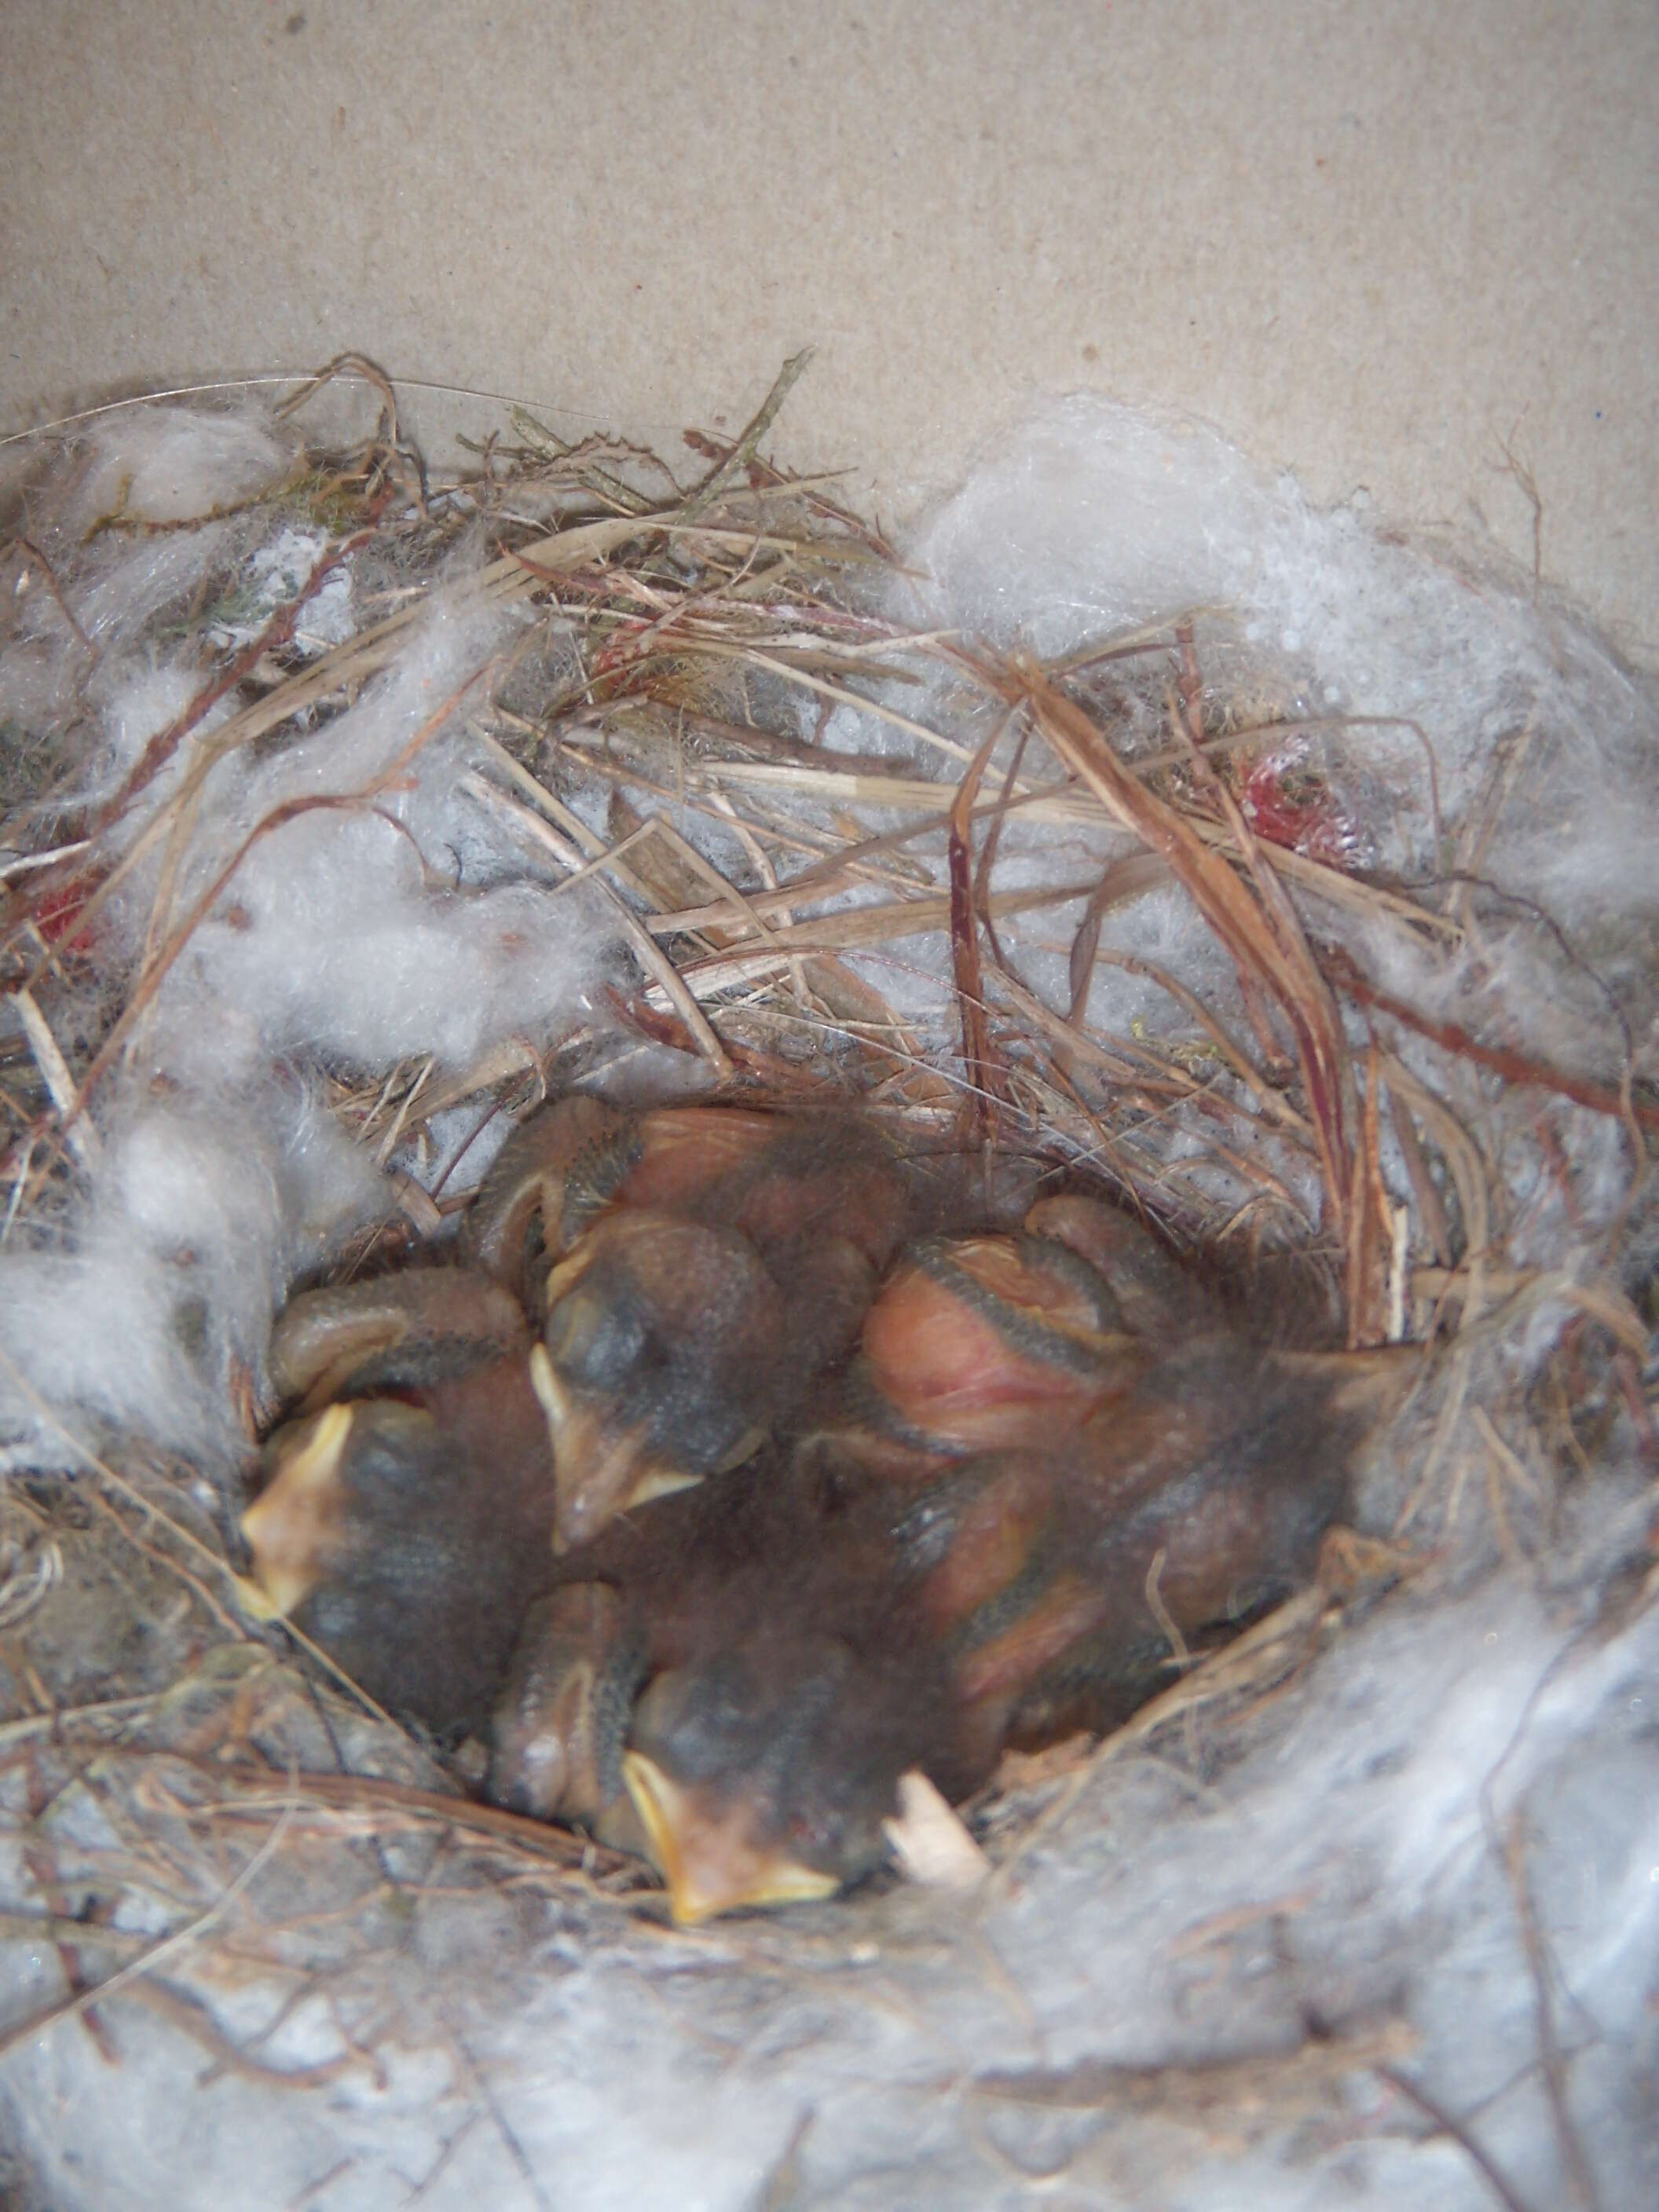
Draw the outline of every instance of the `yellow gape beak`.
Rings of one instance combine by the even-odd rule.
[[[653,1858],[668,1887],[673,1919],[680,1925],[695,1925],[725,1912],[742,1909],[826,1899],[842,1887],[839,1878],[792,1860],[781,1850],[756,1844],[752,1833],[753,1813],[740,1801],[722,1814],[704,1810],[693,1792],[673,1782],[653,1761],[630,1751],[621,1759],[624,1781],[640,1818]]]
[[[529,1375],[534,1392],[546,1419],[550,1440],[556,1458],[562,1437],[575,1416],[571,1394],[557,1376],[544,1344],[537,1343],[529,1354]]]
[[[587,1540],[615,1515],[696,1485],[703,1478],[649,1460],[642,1426],[608,1434],[599,1412],[580,1402],[555,1368],[544,1344],[533,1346],[529,1358],[530,1380],[544,1416],[554,1455],[556,1510],[553,1550],[559,1555]],[[745,1456],[756,1445],[745,1437]]]
[[[248,1610],[264,1617],[286,1617],[302,1602],[325,1572],[329,1540],[339,1518],[338,1470],[349,1436],[356,1408],[335,1404],[316,1418],[305,1441],[282,1458],[276,1477],[241,1519],[240,1528],[253,1556]]]

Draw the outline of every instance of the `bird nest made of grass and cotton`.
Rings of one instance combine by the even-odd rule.
[[[446,458],[417,451],[379,373],[349,362],[286,397],[115,406],[7,447],[0,659],[5,897],[0,1374],[7,2113],[18,2170],[44,2203],[459,2203],[486,2190],[538,2202],[974,2205],[1071,2190],[1079,2200],[1322,2203],[1636,2202],[1656,2061],[1653,1287],[1659,717],[1650,684],[1528,579],[1310,507],[1206,431],[1077,401],[1012,432],[901,545],[765,452],[793,362],[744,434],[664,456],[514,410]]]

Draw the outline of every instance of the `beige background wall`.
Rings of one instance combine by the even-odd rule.
[[[314,362],[355,345],[402,377],[483,387],[647,431],[743,417],[789,350],[819,347],[778,441],[796,462],[856,462],[887,515],[904,514],[1035,392],[1085,387],[1197,412],[1328,497],[1362,485],[1403,519],[1483,528],[1530,560],[1532,513],[1504,449],[1532,472],[1542,502],[1542,563],[1646,659],[1658,659],[1659,11],[1650,0],[816,0],[475,1],[445,6],[406,0],[0,0],[0,113],[5,152],[0,432],[121,386]]]

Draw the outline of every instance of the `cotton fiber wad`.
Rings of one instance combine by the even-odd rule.
[[[146,837],[233,702],[219,705],[120,818],[109,846],[125,874],[96,923],[95,960],[117,973],[137,963],[162,884],[175,917],[205,908],[82,1127],[90,1188],[76,1218],[9,1242],[0,1265],[0,1429],[14,1463],[74,1465],[77,1445],[116,1424],[166,1449],[222,1454],[234,1448],[229,1385],[237,1368],[258,1372],[273,1313],[293,1279],[393,1203],[393,1187],[321,1108],[308,1068],[320,1057],[382,1077],[403,1059],[428,1058],[439,1081],[512,1044],[530,1060],[610,973],[611,940],[580,891],[557,897],[532,885],[459,786],[474,751],[461,724],[399,765],[428,718],[466,690],[514,627],[511,619],[452,614],[441,589],[401,653],[351,711],[263,763],[236,754],[212,768],[186,836]],[[239,550],[229,519],[182,536],[97,540],[74,610],[82,635],[100,648],[81,715],[69,715],[70,757],[94,801],[120,788],[200,687],[186,647],[126,641]],[[158,410],[116,417],[72,477],[60,521],[70,542],[114,501],[155,522],[229,509],[288,458],[282,441],[258,421]],[[24,728],[76,693],[82,649],[43,592],[0,663],[5,714]],[[286,532],[248,556],[249,586],[222,618],[231,642],[258,629],[321,555],[321,543]],[[340,642],[351,628],[349,567],[334,575],[298,635],[307,652]],[[469,1179],[488,1162],[488,1140],[471,1158]]]

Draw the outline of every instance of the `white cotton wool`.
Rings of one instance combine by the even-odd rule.
[[[1311,753],[1364,846],[1359,858],[1376,878],[1421,891],[1468,926],[1455,953],[1376,908],[1361,916],[1304,894],[1303,920],[1316,942],[1347,951],[1375,984],[1437,1021],[1616,1090],[1626,1066],[1650,1079],[1659,1066],[1659,873],[1650,859],[1659,827],[1659,697],[1653,684],[1527,580],[1462,550],[1426,549],[1376,527],[1359,507],[1319,512],[1289,477],[1267,482],[1214,432],[1083,398],[1051,405],[989,449],[964,488],[920,527],[911,557],[932,581],[920,594],[923,620],[1057,658],[1195,617],[1202,678],[1218,695],[1301,726],[1287,741]],[[1150,959],[1195,992],[1236,1035],[1249,1032],[1231,961],[1183,895],[1156,890],[1113,907],[1102,923],[1102,948]],[[1159,985],[1103,962],[1092,975],[1088,1015],[1097,1034],[1203,1042],[1194,1023]],[[1011,917],[1003,932],[1016,961],[1057,1008],[1070,996],[1064,967],[1076,909]],[[1033,866],[1056,884],[1089,879],[1075,836],[1010,814],[1000,827],[1000,869]],[[1616,1171],[1589,1181],[1601,1202],[1550,1255],[1559,1266],[1613,1219],[1626,1182]],[[1516,1188],[1549,1170],[1526,1126],[1534,1109],[1523,1091],[1511,1105],[1508,1153]],[[895,750],[902,741],[877,718],[845,718],[839,741],[854,750]],[[1106,831],[1085,841],[1094,873],[1136,848],[1128,837]],[[1607,1138],[1602,1121],[1565,1115],[1569,1139],[1593,1151]],[[1372,1031],[1362,1008],[1346,1012],[1349,1042],[1363,1054]],[[1414,1039],[1395,1035],[1409,1066],[1428,1066]],[[1484,1115],[1478,1089],[1466,1084],[1458,1110]],[[1170,744],[1168,721],[1141,733],[1142,746]],[[939,940],[933,970],[946,982],[948,948]],[[1396,1160],[1395,1195],[1409,1196]]]
[[[244,542],[244,532],[230,520],[176,534],[112,533],[87,550],[71,604],[81,629],[94,646],[104,652],[128,647],[159,616],[172,611],[180,645],[189,641],[192,601],[204,580],[234,559]]]
[[[1352,1631],[1283,1698],[1245,1753],[1204,1782],[1166,1751],[1106,1765],[1068,1818],[985,1897],[962,1904],[911,1892],[713,1929],[672,1944],[575,1905],[526,1932],[502,1898],[428,1893],[382,1981],[405,2011],[377,2075],[352,2067],[324,2094],[276,2089],[227,2074],[210,2094],[171,2094],[176,2047],[158,2034],[125,2039],[121,2067],[94,2075],[66,2041],[47,2037],[14,2059],[8,2085],[61,2212],[98,2202],[86,2178],[120,2172],[131,2202],[207,2212],[234,2170],[241,2202],[277,2207],[350,2160],[350,2205],[389,2212],[421,2179],[439,2212],[510,2192],[583,2212],[644,2201],[749,2210],[792,2152],[798,2199],[834,2212],[904,2205],[969,2212],[1030,2202],[1225,2212],[1269,2202],[1324,2212],[1432,2205],[1440,2212],[1483,2212],[1492,2201],[1480,2172],[1383,2077],[1361,2065],[1343,2086],[1311,2089],[1294,2056],[1326,2027],[1358,2040],[1372,2023],[1404,2022],[1376,2054],[1460,2111],[1531,2207],[1571,2201],[1536,2067],[1536,2023],[1522,1929],[1488,1823],[1524,1822],[1531,1888],[1548,1925],[1576,2112],[1609,2205],[1646,2203],[1659,2172],[1647,2116],[1659,2067],[1650,2003],[1659,1946],[1659,1748],[1646,1711],[1659,1666],[1653,1615],[1608,1635],[1581,1620],[1552,1621],[1528,1589],[1508,1581],[1449,1605],[1387,1607]],[[285,2063],[326,2063],[363,2011],[349,2008],[289,2034]],[[462,2039],[471,2074],[420,2062],[422,2033],[437,2051]],[[1207,2087],[1203,2068],[1254,2063],[1253,2076]],[[246,1993],[225,1998],[226,2024],[258,2019]],[[494,2118],[473,2119],[481,2075]]]
[[[1314,510],[1290,477],[1267,483],[1216,433],[1183,422],[1162,422],[1097,399],[1055,404],[988,451],[969,483],[923,526],[913,557],[933,580],[929,611],[1007,645],[1021,640],[1046,656],[1191,612],[1219,612],[1251,659],[1299,679],[1288,699],[1302,720],[1328,714],[1407,718],[1364,738],[1411,786],[1418,816],[1427,816],[1423,747],[1434,755],[1443,815],[1458,817],[1501,737],[1528,732],[1504,829],[1595,900],[1638,890],[1648,878],[1632,871],[1626,774],[1649,761],[1655,728],[1652,687],[1518,577],[1412,544],[1376,527],[1358,509]],[[1540,809],[1537,778],[1552,744],[1567,756],[1547,780],[1564,811]]]
[[[191,634],[202,610],[190,603],[202,580],[222,572],[246,548],[246,526],[240,509],[282,486],[293,470],[298,440],[258,410],[220,413],[183,408],[118,405],[66,432],[55,461],[36,480],[14,480],[21,520],[31,540],[64,578],[64,599],[85,640],[100,651],[124,647],[163,610],[173,608],[181,641]],[[30,618],[39,633],[59,639],[70,659],[85,648],[70,638],[52,592],[36,587]]]
[[[441,602],[395,663],[349,712],[261,763],[232,758],[216,767],[206,787],[210,814],[180,872],[178,912],[221,884],[228,861],[240,857],[158,1000],[155,1064],[197,1048],[204,1004],[234,1011],[269,1057],[309,1048],[367,1070],[423,1053],[453,1073],[503,1038],[520,1033],[540,1042],[610,971],[612,938],[587,893],[562,891],[556,874],[517,849],[459,787],[476,749],[458,721],[493,652],[514,635],[512,620],[453,617]]]
[[[112,517],[152,526],[206,520],[279,484],[292,467],[297,445],[294,436],[256,407],[234,413],[183,406],[118,405],[94,418],[85,431],[85,446],[63,517],[64,526],[83,535]]]
[[[0,1444],[11,1465],[77,1466],[80,1443],[102,1447],[122,1434],[218,1462],[244,1457],[248,1445],[234,1419],[234,1373],[260,1371],[273,1313],[295,1275],[319,1264],[345,1230],[386,1211],[389,1194],[364,1154],[304,1096],[221,1094],[163,1107],[137,1103],[106,1120],[101,1162],[88,1206],[58,1245],[0,1256]]]
[[[50,1250],[0,1250],[0,1346],[22,1379],[0,1375],[0,1449],[71,1464],[74,1451],[32,1401],[40,1395],[71,1432],[84,1414],[101,1437],[114,1425],[167,1448],[222,1455],[238,1447],[229,1388],[237,1362],[257,1373],[285,1285],[352,1227],[392,1205],[393,1187],[314,1104],[306,1066],[377,1082],[404,1058],[428,1058],[451,1077],[514,1038],[533,1057],[613,970],[613,933],[585,890],[561,890],[557,871],[524,852],[458,786],[475,752],[459,711],[517,627],[513,617],[452,616],[442,595],[400,653],[345,714],[261,757],[215,757],[227,704],[200,720],[122,824],[126,848],[202,760],[210,761],[187,842],[171,856],[168,901],[158,922],[164,851],[154,840],[100,921],[100,960],[129,967],[177,932],[180,948],[137,1029],[131,1073],[117,1094],[94,1102],[103,1153],[84,1206]],[[103,720],[116,769],[102,762],[93,788],[107,789],[186,708],[202,679],[183,666],[127,664],[107,678]]]
[[[245,582],[233,602],[221,606],[209,629],[209,641],[216,647],[246,647],[261,637],[279,611],[307,590],[311,593],[293,629],[293,647],[307,659],[347,641],[356,629],[349,562],[331,562],[327,539],[319,529],[289,526],[254,553],[247,565]],[[319,580],[319,568],[330,562]]]
[[[122,664],[94,680],[92,694],[106,748],[103,760],[94,764],[88,785],[97,800],[111,797],[134,769],[151,740],[173,726],[187,710],[200,687],[200,672],[182,659],[156,663],[145,658]],[[153,796],[158,799],[171,787],[172,776],[162,775]],[[206,728],[222,716],[214,715],[204,724]]]
[[[29,732],[51,726],[70,704],[73,696],[71,672],[59,645],[43,638],[23,638],[0,652],[0,700],[3,700],[9,742],[15,744]]]
[[[1605,2211],[1659,2200],[1659,1620],[1648,1589],[1652,1497],[1640,1467],[1609,1464],[1532,1574],[1510,1571],[1437,1596],[1408,1588],[1352,1620],[1255,1712],[1198,1720],[1093,1771],[1070,1811],[1026,1844],[993,1835],[994,1885],[969,1904],[899,1889],[668,1938],[599,1899],[452,1882],[447,1845],[388,1904],[386,1836],[352,1842],[389,1930],[372,1957],[293,2008],[251,1971],[215,1989],[214,2020],[272,2065],[339,2067],[305,2087],[219,2069],[164,2018],[111,2000],[115,2065],[69,2020],[3,2054],[0,2079],[10,2138],[52,2212],[133,2206],[467,2212],[478,2203],[972,2212],[1042,2205],[1194,2212],[1486,2212],[1490,2183],[1382,2066],[1453,2112],[1530,2212],[1573,2200],[1568,2155],[1540,2061],[1539,1987],[1504,1851],[1518,1836],[1570,2112]],[[213,895],[94,1114],[102,1156],[52,1241],[0,1249],[2,1439],[31,1465],[71,1461],[40,1407],[93,1438],[123,1431],[220,1463],[237,1455],[232,1377],[258,1361],[283,1285],[391,1205],[388,1181],[320,1103],[325,1070],[369,1081],[425,1054],[455,1073],[520,1036],[539,1051],[621,966],[608,916],[459,786],[483,757],[466,720],[518,618],[462,615],[441,592],[388,665],[326,726],[217,760],[169,893],[174,920]],[[1388,815],[1386,865],[1412,881],[1475,874],[1488,886],[1478,942],[1450,961],[1393,927],[1308,905],[1310,926],[1397,996],[1607,1081],[1621,1073],[1624,1044],[1600,976],[1653,1072],[1659,718],[1650,683],[1520,580],[1388,538],[1358,510],[1320,514],[1206,431],[1073,400],[1012,432],[913,539],[927,621],[1055,653],[1197,607],[1229,681],[1267,673],[1296,711],[1412,718],[1333,738],[1333,780]],[[1505,1164],[1507,1265],[1580,1269],[1629,1188],[1630,1158],[1608,1115],[1551,1109],[1576,1176],[1571,1205],[1537,1136],[1538,1095],[1500,1126],[1492,1085],[1469,1076],[1455,1102]],[[1243,1020],[1229,963],[1177,891],[1164,886],[1109,913],[1102,945],[1165,965],[1230,1024]],[[853,957],[955,1073],[948,941],[935,933]],[[130,763],[190,693],[173,661],[132,657],[98,702],[115,757]],[[1008,817],[999,883],[1086,881],[1128,842]],[[1193,1019],[1152,982],[1102,963],[1089,1002],[1101,1030],[1191,1044]],[[1010,920],[1004,936],[1031,984],[1062,1010],[1077,903]],[[203,461],[197,498],[221,507],[284,448],[239,428]],[[119,654],[156,583],[112,550],[92,613]],[[135,961],[151,931],[161,856],[150,854],[107,921],[113,957]],[[7,1949],[8,2017],[28,2016],[63,1989],[43,1943]],[[842,708],[829,725],[832,750],[910,754],[893,724]],[[172,425],[137,452],[131,496],[191,467]],[[1555,1301],[1504,1352],[1521,1378],[1546,1358],[1569,1309]],[[895,690],[897,711],[943,728],[944,682]],[[1197,1150],[1191,1131],[1148,1127],[1148,1174]],[[1469,1516],[1487,1510],[1474,1462],[1441,1469]],[[1419,1080],[1444,1077],[1430,1046],[1395,1038]],[[1437,849],[1423,748],[1433,754],[1448,849]],[[305,1899],[296,1925],[323,1946],[339,1931]],[[447,1155],[477,1124],[459,1110],[434,1133]],[[1459,836],[1491,788],[1490,828],[1460,853]],[[1363,2054],[1316,2077],[1325,2037]],[[175,780],[215,742],[206,728],[181,748]],[[953,772],[923,747],[915,773]],[[1378,1478],[1391,1499],[1416,1465]],[[442,733],[412,741],[454,699]]]
[[[545,891],[512,886],[471,893],[422,889],[410,848],[385,824],[374,819],[297,824],[280,835],[243,883],[236,921],[204,928],[161,1005],[162,1022],[183,1032],[202,997],[257,1011],[259,1048],[269,1054],[311,1046],[353,1066],[374,1069],[414,1054],[433,1054],[446,1068],[462,1069],[489,1043],[514,1033],[539,1031],[574,1004],[568,937],[592,927],[592,909],[577,896],[557,907]]]

